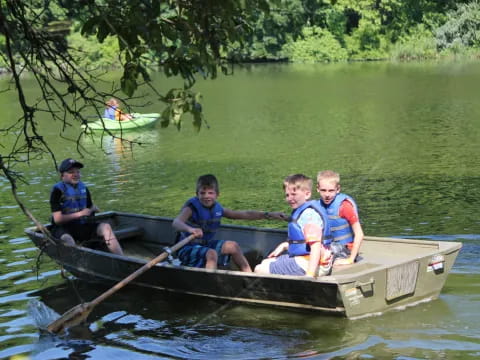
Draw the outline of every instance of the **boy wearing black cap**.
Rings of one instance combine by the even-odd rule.
[[[88,217],[99,209],[93,204],[89,190],[84,183],[80,181],[80,169],[83,168],[83,164],[73,159],[69,158],[62,161],[59,168],[62,180],[53,186],[50,197],[50,202],[52,213],[53,235],[67,244],[74,245],[75,241],[80,242],[87,241],[98,236],[103,237],[106,245],[111,252],[119,255],[123,255],[122,249],[112,230],[111,226],[107,223],[99,223],[88,221]]]

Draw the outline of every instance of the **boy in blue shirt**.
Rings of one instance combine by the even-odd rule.
[[[199,176],[196,185],[196,196],[189,199],[184,205],[172,224],[175,230],[179,231],[182,239],[192,234],[196,235],[196,239],[178,251],[178,257],[184,266],[203,267],[210,269],[216,269],[218,265],[226,265],[230,256],[241,271],[248,272],[252,270],[240,247],[235,241],[223,240],[213,240],[216,232],[220,225],[222,217],[233,219],[253,220],[270,219],[287,220],[287,216],[280,212],[267,212],[251,210],[239,211],[223,208],[217,201],[219,194],[219,187],[217,179],[213,174]]]
[[[112,120],[116,120],[120,121],[131,120],[132,116],[129,114],[122,112],[119,107],[120,105],[117,99],[113,98],[110,98],[106,103],[106,108],[105,108],[103,117]]]
[[[120,255],[124,255],[122,249],[109,223],[100,223],[89,221],[89,217],[99,210],[93,203],[88,189],[80,179],[81,178],[80,169],[83,168],[83,164],[73,159],[69,158],[62,161],[59,168],[61,181],[53,186],[50,196],[50,203],[52,214],[52,234],[64,243],[72,246],[75,245],[75,241],[80,243],[91,240],[96,237],[101,237],[110,252]]]

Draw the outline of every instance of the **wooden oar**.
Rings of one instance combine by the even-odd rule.
[[[58,319],[54,321],[47,326],[47,331],[54,333],[59,333],[70,327],[77,325],[84,321],[88,316],[95,306],[145,272],[155,265],[168,257],[171,252],[177,251],[189,242],[195,238],[195,234],[190,236],[182,240],[147,263],[119,282],[111,288],[90,302],[80,304],[67,311]]]

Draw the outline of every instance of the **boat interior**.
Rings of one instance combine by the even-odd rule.
[[[107,216],[127,256],[149,260],[163,252],[165,247],[169,247],[174,244],[177,236],[171,225],[172,219],[145,216],[137,217],[118,214],[114,216]],[[367,271],[377,268],[389,267],[409,262],[413,259],[433,255],[439,251],[442,244],[437,242],[411,239],[399,239],[372,237],[367,236],[363,242],[357,262],[353,265],[343,266],[334,266],[332,275],[345,275]],[[224,225],[218,233],[218,238],[237,241],[241,247],[252,268],[261,262],[280,242],[285,241],[286,234],[284,230],[257,228],[233,225]],[[237,270],[231,261],[229,267],[225,270]]]

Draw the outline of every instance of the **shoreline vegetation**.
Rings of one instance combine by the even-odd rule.
[[[480,6],[479,2],[431,1],[382,1],[365,0],[353,3],[345,0],[336,2],[291,0],[271,5],[270,13],[256,12],[249,21],[254,25],[242,45],[233,41],[221,55],[231,63],[259,63],[280,62],[303,63],[368,61],[393,61],[475,59],[480,58],[480,40],[476,37],[480,29]],[[52,34],[68,44],[68,48],[76,54],[78,68],[103,70],[119,68],[123,66],[118,56],[120,49],[117,37],[106,36],[101,43],[94,35],[83,36],[78,21],[74,17],[61,19],[64,14],[54,14],[47,28]],[[153,67],[163,62],[152,53],[142,60]],[[9,73],[10,69],[4,58],[0,56],[0,75]],[[0,33],[0,50],[5,47],[5,38]]]

